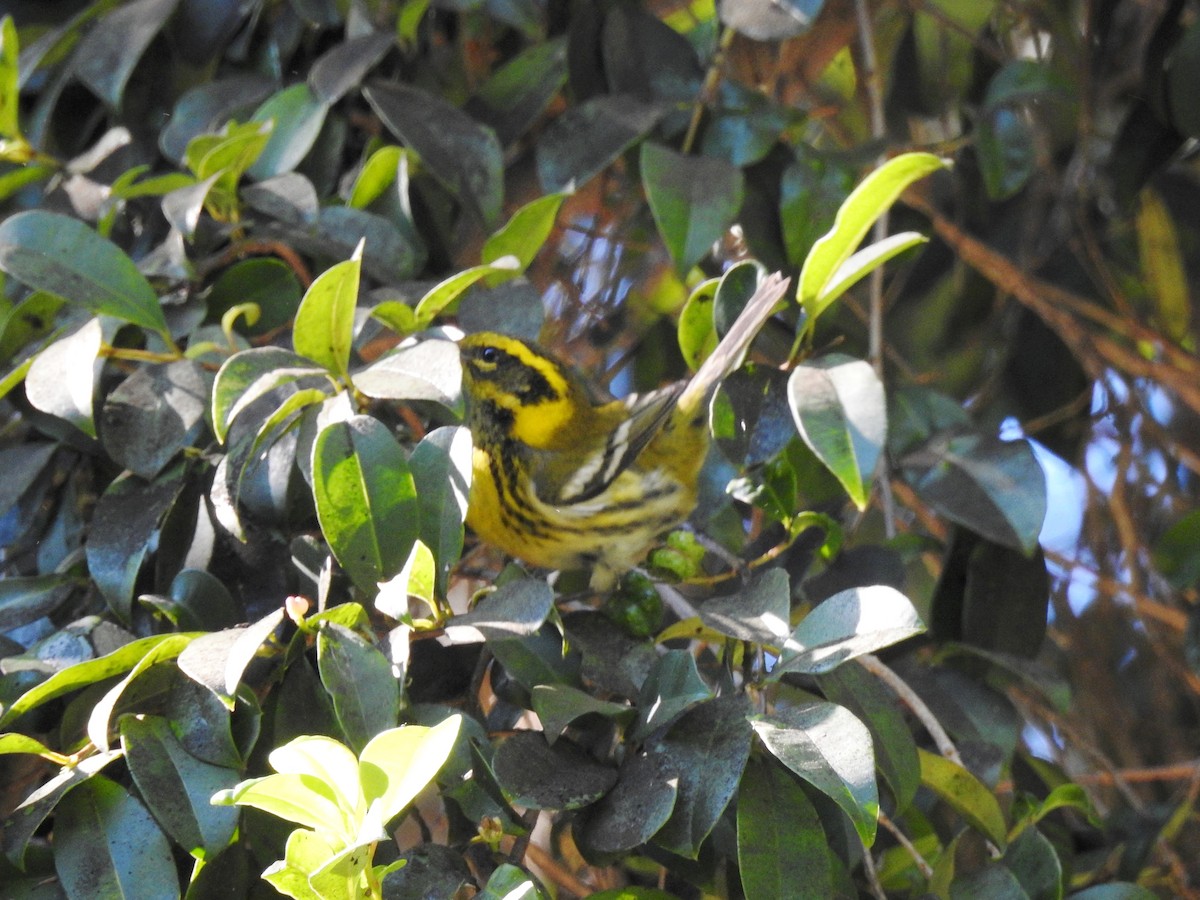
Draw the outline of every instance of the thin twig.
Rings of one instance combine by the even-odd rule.
[[[880,825],[886,829],[909,854],[920,871],[925,878],[932,878],[934,874],[933,868],[896,824],[883,812],[879,812],[877,817]]]
[[[900,676],[887,666],[877,657],[870,653],[857,658],[859,663],[888,686],[910,710],[926,729],[942,756],[965,768],[961,755],[945,730],[926,704]]]

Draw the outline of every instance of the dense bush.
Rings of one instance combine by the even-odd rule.
[[[1195,590],[1197,459],[1182,437],[1200,412],[1192,303],[1195,167],[1180,151],[1200,130],[1186,88],[1200,61],[1189,3],[1151,13],[1137,4],[861,3],[613,3],[471,0],[83,0],[18,4],[0,30],[0,349],[3,438],[0,708],[5,896],[387,896],[885,896],[1122,898],[1185,893],[1198,877],[1194,792],[1134,788],[1119,770],[1194,756],[1197,684],[1179,591]],[[685,376],[769,270],[792,276],[789,302],[712,404],[715,443],[698,512],[611,595],[592,596],[574,574],[527,571],[476,545],[463,523],[472,469],[454,337],[480,328],[537,336],[624,393]],[[1103,447],[1089,430],[1089,405],[1120,407],[1121,455],[1096,547],[1068,558],[1042,527],[1067,461]],[[1068,622],[1125,606],[1145,620],[1106,628],[1113,665],[1092,681]],[[1079,559],[1116,586],[1079,600]],[[1145,70],[1110,61],[1126,40]],[[1161,697],[1162,671],[1174,675],[1181,697]]]

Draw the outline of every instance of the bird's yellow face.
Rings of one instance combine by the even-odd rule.
[[[510,437],[536,449],[555,449],[562,444],[578,407],[578,386],[570,373],[543,352],[517,339],[493,333],[478,333],[465,338],[459,343],[468,413],[468,423],[473,431],[486,433],[494,437]]]

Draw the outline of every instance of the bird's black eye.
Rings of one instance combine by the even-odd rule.
[[[481,361],[491,364],[495,364],[499,358],[499,352],[497,348],[493,346],[485,346],[480,351],[479,357]]]

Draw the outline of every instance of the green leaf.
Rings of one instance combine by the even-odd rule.
[[[801,145],[794,150],[798,158],[784,170],[780,185],[780,219],[788,261],[794,265],[801,265],[815,243],[834,221],[839,206],[852,190],[854,179],[849,168],[817,154]]]
[[[239,816],[236,810],[228,807],[215,807],[210,802],[211,796],[218,791],[232,787],[239,778],[236,770],[203,762],[187,752],[175,736],[168,721],[160,716],[128,717],[121,720],[121,741],[132,778],[155,816],[175,842],[198,859],[209,859],[231,842],[238,825]]]
[[[97,434],[93,407],[96,390],[103,368],[103,361],[99,355],[104,339],[103,328],[99,319],[92,319],[73,333],[59,339],[45,348],[33,359],[25,378],[26,395],[34,408],[70,423],[93,439]]]
[[[205,414],[208,408],[209,378],[199,364],[190,360],[177,360],[169,363],[144,365],[123,381],[107,396],[101,415],[103,444],[113,460],[143,478],[152,479],[184,448],[192,445],[205,431]]]
[[[315,280],[305,294],[296,315],[293,331],[293,347],[297,353],[323,366],[333,374],[344,379],[348,374],[353,335],[355,309],[357,304],[362,260],[362,245],[361,241],[352,258],[331,267]]]
[[[778,706],[773,714],[753,716],[750,723],[769,751],[794,773],[831,798],[848,816],[865,846],[870,847],[874,842],[879,808],[872,741],[868,729],[849,710],[832,703],[817,701],[790,706]]]
[[[144,53],[178,5],[178,0],[136,0],[110,11],[89,31],[76,48],[73,67],[75,75],[112,109],[120,109],[127,82]]]
[[[250,806],[308,828],[340,835],[350,827],[345,811],[341,808],[333,788],[326,782],[315,776],[286,773],[270,775],[241,782],[233,788],[213,795],[212,802],[216,805],[231,805]]]
[[[313,448],[313,490],[320,526],[336,558],[362,590],[374,592],[378,583],[394,576],[402,568],[419,533],[419,506],[406,455],[386,427],[373,417],[356,416],[346,421],[332,423],[320,431]]]
[[[422,163],[460,203],[472,210],[485,225],[493,224],[500,214],[503,198],[503,157],[500,144],[493,130],[478,123],[465,113],[436,96],[418,88],[397,82],[374,83],[363,89],[363,94],[387,127],[420,156]]]
[[[55,673],[45,680],[27,691],[9,705],[0,716],[0,727],[8,725],[25,713],[61,696],[130,670],[159,644],[166,642],[174,642],[181,636],[173,634],[163,634],[135,640],[103,656],[75,664]]]
[[[58,295],[99,315],[109,315],[156,332],[169,340],[167,326],[156,294],[130,258],[115,245],[72,217],[39,209],[15,214],[0,223],[0,268],[29,286]]]
[[[570,810],[588,806],[605,794],[617,782],[616,769],[599,763],[589,754],[564,739],[550,745],[542,733],[529,731],[517,731],[497,745],[493,761],[495,775],[506,796],[518,805],[536,809]]]
[[[737,791],[751,748],[752,730],[746,719],[747,707],[744,697],[730,695],[701,703],[686,712],[665,735],[648,743],[647,749],[650,754],[664,756],[668,764],[678,772],[678,796],[670,819],[656,835],[654,842],[673,852],[695,860],[704,841]]]
[[[249,335],[261,335],[269,333],[291,321],[296,314],[302,295],[300,284],[293,269],[281,260],[266,258],[241,260],[222,271],[209,290],[207,301],[209,316],[220,319],[229,309],[251,303],[259,309],[259,319],[255,322],[238,321],[238,329]]]
[[[527,131],[543,112],[564,84],[567,74],[567,39],[563,36],[534,43],[495,70],[481,86],[471,102],[474,114],[484,123],[494,128],[502,145],[507,146]]]
[[[1136,223],[1140,267],[1147,284],[1147,293],[1155,306],[1158,323],[1169,337],[1180,342],[1185,341],[1190,333],[1191,311],[1191,294],[1184,255],[1180,241],[1181,234],[1164,200],[1156,190],[1148,186],[1139,193]]]
[[[75,576],[64,574],[51,574],[25,577],[11,576],[0,579],[0,631],[6,631],[32,622],[43,616],[49,615],[63,603],[74,588],[82,586]]]
[[[324,123],[329,107],[307,84],[297,84],[283,89],[264,102],[253,114],[253,121],[274,123],[269,138],[264,147],[248,170],[248,174],[260,181],[293,171],[313,147]]]
[[[913,800],[920,785],[920,763],[915,742],[904,712],[899,706],[893,693],[861,666],[841,666],[817,678],[825,698],[848,709],[867,726],[871,733],[876,755],[876,764],[891,790],[897,812],[903,812]]]
[[[580,187],[614,161],[642,137],[650,132],[667,111],[663,104],[645,104],[627,95],[607,95],[594,97],[568,109],[549,124],[539,139],[537,154],[537,167],[539,179],[544,190],[551,192]]]
[[[86,543],[88,572],[113,611],[121,621],[129,622],[131,616],[133,591],[143,561],[149,553],[153,537],[165,515],[173,505],[184,487],[186,473],[181,465],[168,470],[151,482],[131,475],[120,476],[110,484],[97,503]]]
[[[11,13],[0,19],[0,139],[12,139],[20,136],[19,117],[19,98],[18,75],[19,46],[17,29]]]
[[[741,207],[744,195],[744,183],[741,171],[725,161],[713,158],[682,155],[660,145],[647,142],[641,148],[641,175],[648,202],[659,231],[679,271],[686,272],[707,254],[732,223]]]
[[[911,602],[898,591],[886,585],[875,585],[842,591],[823,601],[804,618],[794,630],[771,676],[776,679],[786,672],[824,673],[859,655],[872,652],[923,632],[925,627]]]
[[[463,550],[465,516],[472,475],[472,442],[469,430],[464,427],[447,426],[430,432],[413,451],[410,462],[420,508],[420,539],[432,553],[437,565],[436,574],[437,593],[445,595],[450,570],[457,562]]]
[[[798,900],[822,900],[833,895],[830,854],[831,850],[815,808],[798,784],[778,767],[763,761],[752,760],[744,775],[738,792],[737,811],[737,857],[742,887],[746,897],[792,897]]]
[[[398,169],[402,161],[412,156],[410,151],[395,145],[387,145],[375,150],[362,165],[350,190],[346,205],[363,210],[381,197],[387,189],[396,182]]]
[[[503,863],[494,870],[483,889],[477,896],[478,900],[508,900],[508,898],[522,898],[522,900],[549,900],[548,895],[530,875],[511,863]]]
[[[820,314],[855,284],[867,275],[895,257],[912,248],[928,242],[927,236],[914,232],[902,232],[890,236],[871,244],[856,252],[835,271],[820,296],[816,315]]]
[[[415,307],[415,318],[418,329],[428,327],[442,312],[453,311],[457,302],[463,293],[476,282],[491,278],[506,280],[519,274],[522,268],[518,259],[512,256],[504,256],[491,262],[462,271],[445,279],[425,294]]]
[[[324,52],[309,70],[308,82],[316,96],[330,106],[359,85],[366,73],[376,66],[396,43],[395,38],[386,32],[369,31],[350,38]]]
[[[195,636],[191,635],[171,634],[167,639],[156,644],[133,666],[123,679],[108,690],[92,707],[87,723],[87,733],[93,744],[103,752],[110,750],[109,736],[110,730],[116,723],[111,720],[113,712],[127,688],[140,676],[158,663],[177,658]]]
[[[360,759],[360,768],[363,790],[368,802],[378,799],[381,819],[386,824],[402,812],[444,766],[457,741],[462,723],[461,716],[453,715],[433,727],[407,725],[381,732],[364,747]]]
[[[1155,900],[1159,896],[1152,891],[1135,883],[1123,882],[1114,882],[1092,886],[1071,894],[1071,900]]]
[[[777,568],[771,568],[764,571],[748,586],[731,595],[708,601],[701,607],[700,618],[709,627],[726,636],[775,648],[783,646],[791,630],[789,622],[791,597],[787,571]]]
[[[1029,443],[1024,440],[1011,441],[975,434],[936,438],[926,448],[900,461],[906,477],[916,490],[920,499],[948,518],[1002,545],[1030,555],[1036,546],[1047,509],[1047,494],[1044,475]]]
[[[999,804],[994,794],[970,772],[957,764],[941,756],[918,748],[920,759],[922,784],[936,793],[975,828],[1001,849],[1007,844],[1007,827]]]
[[[359,751],[375,735],[396,725],[400,704],[400,686],[392,672],[391,664],[381,651],[348,628],[329,622],[322,625],[317,642],[318,664],[321,680],[332,701],[338,721],[352,748]]]
[[[868,175],[840,206],[832,228],[815,243],[804,263],[798,283],[797,298],[809,315],[809,328],[823,308],[825,294],[836,273],[855,251],[877,218],[888,209],[910,184],[948,165],[947,161],[928,153],[905,153],[893,158]]]
[[[259,398],[286,383],[325,375],[327,370],[314,365],[306,358],[279,347],[262,347],[239,352],[225,361],[218,372],[212,388],[212,417],[216,438],[222,442],[226,440],[230,426],[237,416]]]
[[[349,817],[362,811],[365,798],[359,772],[359,762],[354,753],[343,743],[325,735],[302,735],[272,750],[268,759],[272,768],[279,774],[312,777],[328,786],[339,808]]]
[[[677,338],[680,351],[690,370],[695,371],[717,346],[718,340],[714,322],[713,304],[720,279],[713,278],[703,282],[694,288],[681,311],[677,325]]]
[[[629,737],[636,741],[643,740],[653,732],[667,725],[691,707],[712,698],[713,693],[700,677],[693,654],[683,650],[667,650],[657,661],[642,685],[637,704],[639,717]]]
[[[1002,860],[1003,865],[1011,871],[1018,881],[1026,896],[1043,900],[1060,900],[1064,895],[1064,874],[1062,864],[1053,844],[1035,827],[1026,827],[1010,844]]]
[[[624,722],[633,718],[635,710],[625,704],[598,699],[585,691],[566,685],[536,685],[531,692],[533,709],[541,722],[548,743],[553,744],[567,726],[583,716],[595,715]]]
[[[838,354],[832,354],[812,363],[797,366],[788,379],[788,400],[797,429],[806,444],[835,476],[861,511],[869,502],[870,484],[886,441],[887,427],[886,401],[882,384],[869,363]]]
[[[123,751],[115,750],[108,753],[97,753],[86,757],[75,766],[64,767],[53,777],[28,796],[6,819],[0,837],[6,857],[18,868],[24,868],[26,851],[31,839],[66,794],[87,781],[113,761],[123,757]]]
[[[549,616],[553,608],[554,593],[545,582],[527,578],[506,583],[484,597],[468,612],[450,619],[444,629],[446,639],[452,643],[474,643],[482,641],[504,641],[536,633]]]
[[[581,847],[588,859],[626,853],[648,842],[671,817],[677,798],[677,771],[666,754],[647,754],[643,752],[626,757],[619,770],[617,783],[599,802],[583,812],[577,835]]]
[[[528,267],[551,233],[560,208],[568,193],[552,193],[529,202],[516,211],[505,225],[488,238],[481,251],[481,262],[485,264],[494,263],[507,256],[515,257],[520,262],[516,272],[523,272]],[[500,282],[494,275],[486,281],[491,287]]]
[[[55,868],[64,889],[69,897],[103,897],[176,898],[180,896],[178,880],[169,842],[147,810],[120,785],[103,776],[95,776],[69,793],[58,806],[55,821]]]

